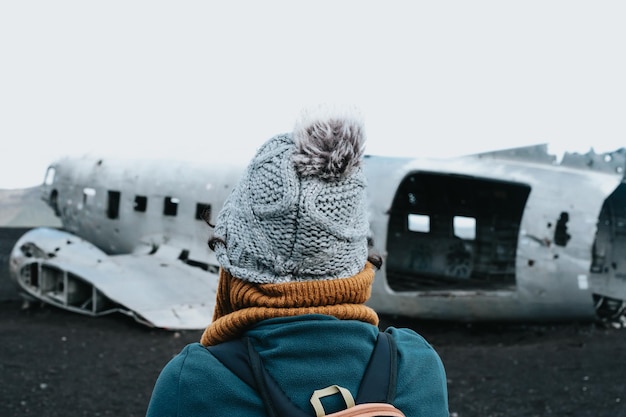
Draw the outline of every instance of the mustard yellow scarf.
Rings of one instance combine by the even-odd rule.
[[[201,343],[206,346],[213,345],[235,338],[251,326],[265,319],[310,314],[318,314],[331,315],[340,319],[358,320],[378,325],[378,316],[373,310],[363,304],[370,296],[375,273],[373,265],[368,262],[363,270],[352,277],[328,280],[295,282],[272,284],[257,284],[237,279],[221,268],[217,292],[217,300],[212,323],[206,329],[201,338]]]

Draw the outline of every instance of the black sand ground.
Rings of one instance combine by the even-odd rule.
[[[124,316],[90,318],[48,307],[36,306],[22,310],[13,285],[8,281],[6,257],[14,235],[0,229],[0,383],[0,416],[46,417],[51,416],[143,416],[156,378],[163,365],[187,343],[199,340],[200,330],[174,333],[147,328]],[[467,325],[462,324],[423,322],[384,317],[381,325],[409,326],[426,337],[440,354],[447,370],[451,414],[458,417],[489,416],[552,416],[603,417],[626,416],[626,330],[606,329],[591,323],[525,325],[515,324]]]

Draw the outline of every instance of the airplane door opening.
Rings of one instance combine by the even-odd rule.
[[[386,274],[389,286],[395,291],[454,290],[492,290],[513,289],[516,283],[515,270],[517,246],[521,219],[531,187],[526,184],[482,178],[427,172],[415,172],[406,176],[396,192],[389,215],[387,242]]]

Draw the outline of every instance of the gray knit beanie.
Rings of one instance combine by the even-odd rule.
[[[273,283],[341,278],[353,276],[363,269],[368,255],[367,238],[369,231],[366,204],[366,181],[360,165],[364,149],[365,136],[361,118],[355,110],[326,107],[317,107],[303,112],[292,133],[278,135],[270,139],[259,149],[218,215],[214,236],[225,243],[216,243],[214,249],[220,265],[234,277],[255,283]]]

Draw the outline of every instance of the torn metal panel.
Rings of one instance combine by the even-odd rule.
[[[537,145],[520,147],[481,153],[474,155],[478,158],[483,159],[502,159],[517,160],[555,165],[557,161],[557,157],[548,153],[548,144],[539,144]]]
[[[216,274],[188,266],[174,256],[122,255],[110,256],[91,244],[71,234],[53,229],[39,228],[26,233],[16,244],[11,256],[11,271],[19,286],[31,296],[61,308],[88,315],[96,316],[119,312],[132,316],[139,322],[152,326],[170,329],[202,329],[208,325],[213,312],[217,280]]]
[[[626,149],[622,148],[615,151],[597,154],[592,148],[587,154],[572,153],[566,152],[561,163],[561,165],[574,168],[595,170],[601,172],[621,174],[622,176],[625,172],[626,164]]]
[[[605,200],[599,217],[598,226],[592,249],[592,260],[590,269],[594,298],[599,314],[604,318],[615,319],[622,315],[626,307],[626,266],[626,202],[626,183],[621,183],[611,195]]]
[[[473,155],[480,159],[490,159],[513,160],[531,162],[578,169],[581,170],[587,170],[612,174],[624,175],[626,167],[626,148],[621,148],[611,152],[597,153],[592,148],[588,152],[583,154],[575,152],[565,152],[560,161],[558,160],[557,156],[549,153],[547,144],[538,144],[540,145],[527,146],[481,153]]]

